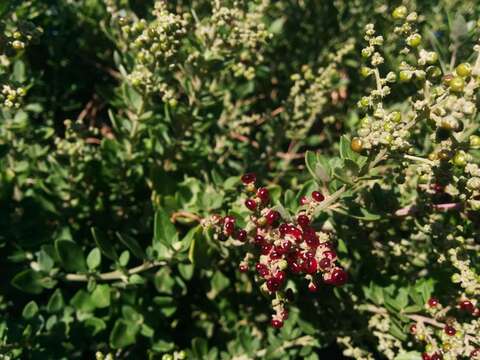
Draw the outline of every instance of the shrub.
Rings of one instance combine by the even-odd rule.
[[[474,1],[357,1],[130,1],[122,0],[56,1],[7,1],[0,4],[0,244],[2,276],[0,298],[0,357],[7,359],[304,359],[335,358],[415,360],[480,359],[480,277],[479,273],[480,147],[478,104],[480,81],[479,5]]]

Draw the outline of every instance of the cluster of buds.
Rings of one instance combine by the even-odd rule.
[[[40,28],[35,26],[32,22],[26,21],[22,21],[16,24],[16,28],[7,30],[4,23],[0,22],[0,55],[6,55],[7,57],[11,57],[15,56],[18,52],[24,50],[29,43],[36,42],[44,31]]]
[[[155,92],[160,92],[163,96],[163,101],[175,103],[174,91],[166,87],[166,83],[162,80],[165,76],[165,74],[175,69],[178,62],[177,55],[181,47],[181,42],[187,31],[188,19],[188,15],[180,15],[170,12],[167,7],[167,2],[163,1],[156,1],[153,13],[155,17],[154,21],[148,22],[144,19],[132,21],[130,18],[121,16],[116,19],[124,38],[127,40],[127,45],[133,52],[135,56],[135,65],[133,71],[129,74],[129,78],[133,86],[140,87],[148,93]]]
[[[450,307],[443,307],[437,298],[432,297],[427,302],[425,306],[426,310],[434,319],[430,319],[422,317],[418,317],[418,321],[410,325],[410,332],[416,339],[425,343],[425,350],[422,354],[422,360],[453,360],[462,357],[473,359],[480,359],[480,343],[478,337],[480,330],[480,309],[475,305],[475,301],[467,299],[460,299],[454,309]],[[455,310],[458,314],[457,318],[448,314],[451,310]]]
[[[325,232],[317,231],[311,226],[312,216],[315,212],[315,208],[325,200],[324,196],[318,191],[312,192],[311,197],[304,197],[300,198],[301,209],[294,219],[287,220],[289,215],[282,216],[275,208],[270,206],[270,195],[268,189],[264,187],[257,188],[255,184],[256,178],[255,174],[250,173],[244,175],[242,179],[246,192],[255,195],[246,199],[244,204],[251,214],[244,229],[237,228],[235,218],[231,216],[215,216],[210,223],[215,229],[219,239],[224,240],[231,238],[234,244],[241,245],[249,248],[239,267],[241,272],[247,272],[250,268],[254,268],[261,283],[261,290],[270,295],[276,297],[271,301],[274,312],[271,323],[274,328],[281,328],[288,315],[286,305],[292,296],[292,289],[286,288],[287,278],[292,275],[301,276],[307,281],[309,292],[317,292],[320,282],[337,286],[345,284],[347,280],[347,272],[336,263],[337,256],[329,235]]]
[[[13,108],[18,109],[21,105],[23,97],[26,95],[26,90],[22,87],[16,88],[16,89],[9,85],[3,84],[0,94],[0,103],[7,108],[11,109]]]

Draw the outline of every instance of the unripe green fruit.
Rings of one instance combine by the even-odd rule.
[[[408,11],[406,7],[407,6],[399,6],[393,10],[392,15],[393,18],[398,20],[400,19],[404,19],[406,16]]]
[[[405,70],[401,70],[399,74],[399,78],[401,82],[407,82],[411,80],[413,75],[411,71]]]
[[[360,72],[361,76],[366,78],[367,77],[371,74],[371,69],[367,67],[363,66],[365,67],[362,67]]]
[[[430,78],[435,79],[441,76],[442,73],[440,68],[437,66],[430,66],[426,69],[427,73],[427,76]]]
[[[454,157],[453,161],[456,166],[463,167],[467,164],[467,158],[466,154],[462,151],[459,152],[458,151]]]
[[[480,148],[480,136],[475,135],[471,135],[469,138],[470,147],[473,148]]]
[[[417,47],[421,44],[422,38],[420,34],[412,34],[407,40],[407,44],[411,47]]]
[[[461,77],[469,77],[472,71],[471,65],[468,63],[460,63],[456,68],[456,74]]]
[[[370,118],[367,116],[366,116],[360,120],[360,127],[369,127],[370,123]]]
[[[362,152],[363,148],[363,143],[361,139],[357,137],[356,137],[351,140],[351,149],[355,152],[359,153]]]
[[[432,64],[436,63],[438,60],[438,54],[435,52],[429,52],[427,56],[427,63]]]
[[[418,183],[423,184],[424,184],[428,183],[429,177],[427,174],[422,174],[424,175],[419,176],[418,181]]]
[[[465,82],[463,78],[456,76],[458,77],[455,77],[450,81],[449,86],[450,90],[454,92],[461,92],[464,90]]]
[[[399,111],[395,111],[390,114],[390,118],[393,122],[398,123],[402,120],[402,116],[400,112]]]
[[[369,97],[363,97],[360,101],[361,108],[362,107],[368,107],[370,102],[368,98]]]

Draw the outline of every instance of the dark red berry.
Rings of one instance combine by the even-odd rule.
[[[318,191],[313,191],[311,195],[314,200],[318,202],[322,202],[325,198],[323,194]]]
[[[416,324],[412,324],[410,327],[410,332],[411,334],[415,334],[417,330],[417,328]]]
[[[452,336],[456,334],[456,330],[453,326],[447,325],[446,327],[445,325],[444,331],[447,335]]]
[[[315,254],[313,251],[307,251],[303,253],[303,258],[306,259],[314,258]]]
[[[289,225],[285,223],[284,223],[279,226],[279,230],[280,234],[282,237],[286,235],[286,234],[289,229]]]
[[[348,279],[348,275],[347,274],[344,270],[340,268],[335,268],[337,269],[334,269],[331,275],[331,282],[333,285],[340,286],[346,283]]]
[[[248,271],[248,265],[244,263],[241,263],[239,266],[239,268],[240,272],[244,273]]]
[[[255,267],[257,272],[260,276],[265,277],[269,272],[269,271],[266,265],[259,263],[257,263]]]
[[[226,222],[224,226],[224,231],[226,235],[230,236],[234,233],[235,227],[234,223],[232,222]]]
[[[263,255],[267,255],[270,251],[272,249],[272,245],[268,243],[264,243],[261,248],[261,251]]]
[[[269,278],[266,283],[268,290],[272,292],[276,292],[279,288],[281,284],[280,283],[277,279],[273,278]]]
[[[337,256],[335,252],[330,250],[328,251],[323,252],[323,256],[328,259],[331,260],[337,259],[336,258]]]
[[[440,184],[436,183],[435,183],[431,184],[431,186],[432,190],[436,193],[443,193],[444,191],[444,186]]]
[[[278,211],[272,210],[271,211],[270,210],[266,216],[266,220],[268,225],[272,225],[277,222],[280,218],[280,214]]]
[[[254,239],[254,241],[255,245],[260,246],[262,246],[264,244],[265,240],[263,236],[261,235],[256,235]]]
[[[474,349],[470,354],[470,358],[472,359],[476,359],[475,358],[480,356],[480,348],[478,348]]]
[[[428,301],[428,303],[429,307],[433,308],[437,306],[439,303],[438,299],[437,299],[433,297],[431,297]]]
[[[475,309],[473,304],[468,300],[464,300],[459,303],[460,309],[461,309],[470,313],[473,313],[474,309]]]
[[[223,218],[224,222],[225,223],[235,223],[236,220],[235,217],[234,217],[230,215],[226,216],[225,216],[224,220]]]
[[[302,240],[302,231],[294,226],[292,225],[288,227],[287,234],[292,236],[294,237],[296,242],[301,242]]]
[[[308,286],[308,291],[313,293],[318,291],[318,287],[314,282],[310,282]]]
[[[270,198],[268,189],[263,187],[261,188],[259,188],[257,192],[257,197],[260,198],[261,202],[264,204],[268,203]]]
[[[304,271],[309,274],[313,274],[316,273],[317,269],[317,261],[313,258],[309,258],[304,264]]]
[[[286,240],[285,240],[280,244],[279,248],[282,253],[288,253],[290,250],[292,245],[290,241]]]
[[[298,216],[297,219],[298,224],[303,228],[307,227],[309,225],[310,221],[309,217],[307,215],[303,214],[302,214]]]
[[[240,241],[243,242],[245,242],[247,238],[247,232],[244,230],[240,230],[235,234],[235,238]]]
[[[256,180],[256,174],[254,173],[246,173],[241,177],[241,181],[245,184],[249,184],[255,182]]]
[[[284,271],[278,271],[275,275],[275,279],[281,283],[283,283],[286,277],[286,275]]]
[[[327,258],[324,258],[319,261],[319,267],[324,270],[328,269],[331,265],[331,261]]]
[[[441,360],[443,359],[443,355],[440,353],[435,353],[430,356],[430,360]]]
[[[307,202],[309,202],[307,197],[306,196],[302,196],[299,200],[300,205],[305,205],[309,203]]]
[[[256,210],[257,206],[257,204],[255,200],[251,199],[246,199],[245,201],[245,205],[249,210],[254,211]]]
[[[282,255],[281,253],[276,251],[277,250],[274,250],[270,252],[270,257],[272,260],[279,259],[283,256]]]
[[[282,319],[284,320],[288,319],[289,315],[289,313],[287,309],[284,309],[281,314]]]
[[[302,265],[295,261],[294,261],[289,264],[290,271],[295,274],[297,274],[301,272],[302,270]]]
[[[271,322],[271,326],[278,329],[282,327],[283,327],[283,321],[276,319],[272,319]]]

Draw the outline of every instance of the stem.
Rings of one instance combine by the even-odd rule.
[[[405,153],[404,158],[409,159],[411,160],[425,163],[429,165],[433,165],[434,164],[431,160],[424,158],[411,155],[406,154]]]
[[[128,276],[146,271],[156,267],[166,265],[167,263],[163,261],[156,261],[154,262],[146,262],[136,267],[130,269],[124,272],[119,270],[109,272],[100,274],[67,274],[62,278],[65,280],[75,282],[87,282],[91,278],[96,278],[97,280],[104,281],[119,280],[126,281]]]

